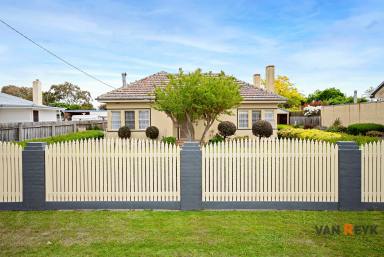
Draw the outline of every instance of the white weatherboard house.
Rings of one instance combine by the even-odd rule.
[[[4,93],[0,93],[0,123],[23,122],[32,122],[53,121],[57,121],[60,116],[60,112],[64,109],[53,107],[47,106],[42,104],[42,98],[41,83],[38,79],[33,82],[33,101],[26,100],[21,98],[10,95]]]

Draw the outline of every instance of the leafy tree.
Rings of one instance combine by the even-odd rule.
[[[178,74],[169,76],[170,80],[169,84],[163,88],[159,87],[155,89],[155,99],[154,108],[158,110],[163,111],[172,119],[175,124],[181,125],[190,139],[195,138],[194,124],[203,119],[205,127],[200,141],[203,142],[206,134],[219,115],[226,114],[231,114],[230,110],[240,104],[242,97],[240,96],[239,87],[234,78],[230,76],[226,76],[223,71],[219,74],[214,74],[210,72],[205,74],[199,69],[191,73],[185,75],[181,68]]]
[[[305,96],[299,92],[295,85],[291,82],[287,76],[282,76],[278,75],[276,79],[274,84],[276,93],[288,99],[286,103],[281,105],[280,107],[282,107],[291,111],[299,111],[301,106],[306,100]],[[265,84],[265,81],[262,82]]]
[[[79,86],[72,84],[68,82],[63,83],[65,84],[52,85],[49,90],[49,91],[44,94],[44,100],[50,105],[55,105],[55,103],[67,104],[69,106],[80,106],[80,109],[93,109],[93,106],[91,102],[92,99],[89,91],[81,90]]]
[[[316,90],[314,93],[309,95],[307,99],[308,104],[309,103],[313,101],[318,101],[327,102],[331,100],[332,99],[338,98],[341,99],[346,98],[345,94],[340,91],[340,90],[333,87],[332,88],[328,88],[323,90]]]
[[[1,90],[2,93],[4,93],[18,97],[28,100],[32,101],[33,99],[32,91],[32,87],[21,87],[13,85],[9,85],[7,86],[3,86]]]

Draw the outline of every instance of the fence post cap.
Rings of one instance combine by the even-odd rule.
[[[356,142],[354,141],[337,141],[336,143],[339,147],[339,149],[347,150],[358,149],[359,149],[359,148]]]
[[[24,147],[24,152],[25,150],[32,151],[44,150],[46,145],[48,144],[45,142],[28,142],[25,148]]]

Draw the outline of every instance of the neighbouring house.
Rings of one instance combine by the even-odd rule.
[[[10,95],[4,93],[0,93],[0,123],[23,122],[34,122],[51,121],[55,121],[60,120],[61,115],[60,112],[65,109],[55,107],[47,106],[42,104],[42,98],[41,83],[38,79],[33,82],[33,101],[26,100],[21,98]]]
[[[371,93],[370,98],[377,101],[384,101],[384,81]]]
[[[103,110],[65,110],[63,111],[64,115],[64,120],[71,120],[75,121],[88,120],[106,120],[107,118],[107,111]]]
[[[125,75],[123,72],[123,87],[122,87],[99,96],[96,100],[105,104],[108,112],[108,117],[107,136],[117,136],[118,129],[123,126],[128,126],[131,130],[133,138],[146,138],[145,129],[149,126],[155,126],[159,128],[160,133],[159,137],[166,136],[173,136],[179,139],[186,139],[186,135],[182,134],[184,130],[179,127],[163,112],[157,110],[152,107],[154,100],[153,92],[156,87],[163,87],[167,85],[169,81],[168,77],[169,73],[162,71],[128,84],[125,83]],[[285,98],[274,93],[274,77],[275,67],[271,65],[266,67],[266,86],[262,88],[260,74],[254,74],[253,79],[253,85],[243,81],[236,80],[240,87],[240,93],[243,98],[242,102],[237,108],[232,110],[232,115],[223,115],[219,117],[220,121],[232,121],[237,127],[236,136],[252,136],[252,124],[260,119],[267,120],[272,124],[275,136],[277,132],[277,124],[278,104],[287,102]],[[195,140],[199,140],[204,130],[203,121],[195,125]],[[217,126],[219,122],[218,120],[212,126],[206,138],[207,139],[217,133]]]

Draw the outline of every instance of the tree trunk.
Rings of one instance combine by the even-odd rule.
[[[207,124],[208,125],[206,125],[201,138],[200,140],[200,144],[204,143],[205,136],[208,131],[212,125],[215,120],[214,118],[212,121],[208,121]]]

